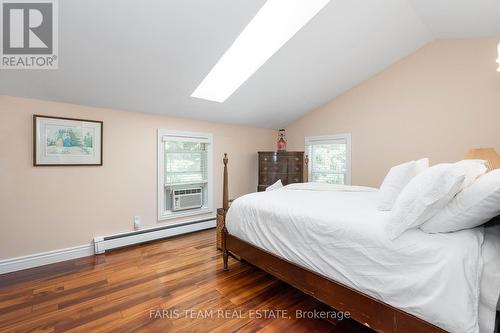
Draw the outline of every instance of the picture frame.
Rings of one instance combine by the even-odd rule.
[[[103,121],[39,115],[33,115],[33,166],[103,166]]]

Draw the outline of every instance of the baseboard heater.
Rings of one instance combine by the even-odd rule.
[[[130,232],[107,236],[94,237],[94,242],[95,254],[101,254],[109,250],[152,241],[184,234],[197,231],[213,228],[216,226],[216,218],[210,218],[201,220],[189,222],[168,226],[164,226],[146,229]]]

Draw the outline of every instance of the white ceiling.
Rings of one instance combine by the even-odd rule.
[[[59,69],[51,71],[0,70],[0,94],[37,98],[85,105],[274,128],[285,126],[305,113],[332,99],[436,38],[500,36],[500,0],[333,0],[266,63],[223,104],[189,97],[194,90],[263,4],[265,0],[106,0],[59,1],[60,13]]]

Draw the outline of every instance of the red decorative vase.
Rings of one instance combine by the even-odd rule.
[[[284,129],[280,129],[279,132],[277,144],[277,151],[286,151],[286,145],[287,145],[285,137],[285,131]]]

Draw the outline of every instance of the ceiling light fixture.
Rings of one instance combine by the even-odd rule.
[[[241,33],[234,42],[191,95],[193,97],[219,102],[223,102],[254,73],[276,52],[321,10],[328,4],[331,0],[268,0]]]

